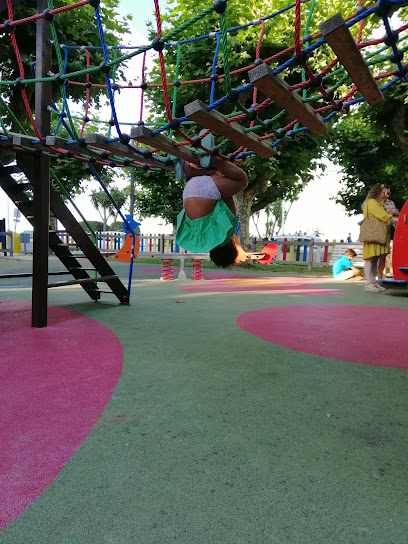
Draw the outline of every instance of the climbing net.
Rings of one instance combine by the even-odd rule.
[[[40,151],[54,157],[72,158],[85,163],[121,167],[132,165],[143,169],[158,168],[173,170],[176,156],[197,163],[203,155],[220,155],[231,160],[245,160],[248,155],[258,154],[266,158],[271,157],[281,142],[307,130],[317,133],[324,131],[330,118],[347,114],[351,106],[366,101],[374,104],[382,99],[382,92],[392,86],[408,82],[407,60],[404,56],[408,46],[407,23],[392,29],[390,17],[393,11],[406,5],[406,0],[381,0],[366,9],[361,3],[354,13],[341,20],[328,21],[320,33],[312,35],[308,32],[316,0],[298,0],[282,9],[233,28],[228,27],[228,0],[215,0],[205,9],[177,28],[165,33],[162,28],[159,0],[154,0],[157,36],[150,43],[142,46],[108,46],[102,17],[104,6],[100,0],[83,0],[55,8],[52,0],[48,0],[48,7],[41,13],[19,19],[14,18],[12,0],[6,0],[8,18],[0,26],[0,41],[10,40],[17,60],[19,75],[15,80],[0,80],[0,146],[28,152]],[[25,65],[15,31],[18,26],[35,24],[41,18],[49,24],[52,37],[46,46],[52,49],[58,64],[58,73],[47,73],[37,77],[35,65]],[[94,10],[94,21],[101,43],[81,46],[60,43],[58,23],[68,10],[90,10]],[[41,134],[31,109],[29,97],[35,85],[53,85],[60,88],[59,99],[50,101],[48,108],[56,122],[53,134]],[[272,30],[273,21],[284,13],[293,16],[293,45],[267,58],[262,58],[262,46],[265,35]],[[211,73],[204,73],[202,79],[182,80],[183,48],[201,41],[208,43],[208,59],[212,54]],[[229,46],[231,32],[245,40],[245,31],[254,27],[260,28],[255,58],[244,68],[232,67]],[[207,104],[199,102],[185,106],[185,116],[176,117],[179,86],[200,86],[205,82],[209,88]],[[159,87],[163,94],[167,122],[147,123],[143,116],[149,101],[149,92]],[[128,111],[125,119],[118,114],[118,97],[125,92],[138,93],[140,107],[138,118],[130,121]],[[110,110],[109,119],[92,118],[90,111],[90,91],[96,87],[105,94]],[[11,110],[5,90],[20,93],[31,129],[26,130]],[[384,37],[364,41],[364,25],[373,14],[381,18],[385,29]],[[215,23],[213,32],[183,39],[187,30],[210,16]],[[142,60],[139,81],[135,84],[126,82],[124,65],[136,57]],[[314,58],[317,51],[330,45],[335,55],[327,66],[316,72]],[[149,55],[158,56],[161,83],[151,82],[146,74]],[[83,90],[82,113],[70,97],[69,89],[73,86]],[[358,28],[357,38],[346,52],[343,46],[355,24]],[[234,104],[233,113],[224,116],[217,111],[226,103]],[[208,147],[205,138],[212,131],[218,135],[216,145]],[[252,92],[252,105],[246,108],[239,98]],[[353,71],[369,80],[368,91],[365,95],[366,82],[356,82]],[[290,85],[283,80],[289,73],[300,81]],[[93,81],[96,73],[104,75],[105,81],[102,85]],[[86,65],[81,69],[72,69],[84,55]],[[231,141],[236,143],[235,151],[222,154]],[[246,77],[249,83],[234,88],[234,82]],[[302,5],[309,3],[306,22],[302,12]],[[169,54],[172,59],[171,69],[165,66]],[[97,52],[102,61],[93,61]],[[18,135],[9,129],[18,126]],[[383,66],[392,68],[381,72]]]

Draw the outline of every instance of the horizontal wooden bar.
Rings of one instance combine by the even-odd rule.
[[[113,154],[136,161],[140,163],[145,163],[151,166],[163,169],[169,171],[174,171],[174,167],[163,163],[154,158],[148,159],[137,153],[120,142],[112,142],[110,143],[106,141],[106,136],[96,133],[91,133],[85,137],[86,143],[93,147],[100,149],[103,149]]]
[[[62,282],[58,282],[46,285],[49,288],[67,286],[81,284],[102,282],[106,282],[110,280],[116,279],[119,277],[116,275],[112,275],[108,276],[95,278],[87,278],[71,280]]]
[[[46,145],[40,143],[38,138],[20,134],[14,134],[12,137],[12,145],[19,147],[28,147],[34,151],[46,151],[50,152]],[[37,141],[39,143],[33,143]]]
[[[157,148],[180,159],[199,165],[200,163],[200,157],[194,153],[195,152],[186,146],[176,146],[174,140],[171,139],[159,133],[153,135],[151,130],[144,126],[139,126],[131,128],[131,138],[139,142],[154,148]]]
[[[245,132],[245,129],[238,122],[228,122],[228,118],[219,112],[215,110],[208,111],[206,105],[198,99],[184,106],[185,114],[189,119],[210,130],[214,133],[219,134],[228,139],[248,149],[265,158],[269,158],[276,154],[276,149],[271,147],[267,142],[260,140],[258,136],[253,132]]]
[[[287,112],[292,117],[308,128],[314,134],[318,134],[324,132],[327,128],[322,117],[314,112],[314,109],[308,104],[303,102],[301,97],[296,93],[291,91],[290,86],[279,77],[273,74],[273,72],[267,64],[263,63],[248,72],[250,81],[254,86],[266,96],[272,99],[276,104]]]
[[[320,29],[327,43],[332,49],[354,83],[369,105],[375,105],[383,100],[383,95],[377,84],[341,14],[337,13],[326,21],[320,25]]]

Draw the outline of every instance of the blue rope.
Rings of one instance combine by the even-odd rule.
[[[218,57],[220,47],[221,35],[220,33],[217,33],[217,42],[216,49],[214,55],[212,67],[212,75],[215,75],[216,71],[216,65]],[[215,92],[216,82],[212,80],[211,88],[210,101],[210,105],[212,104],[214,100],[214,96]]]
[[[112,116],[114,121],[115,127],[120,137],[121,132],[116,113],[115,107],[114,98],[111,85],[110,77],[108,73],[105,74],[109,99],[111,107]],[[95,7],[95,14],[98,26],[103,52],[103,57],[105,62],[108,63],[109,59],[107,47],[99,9],[98,7]]]
[[[386,33],[387,36],[392,37],[392,32],[393,32],[391,28],[389,18],[386,16],[383,17],[383,22],[385,27]],[[397,59],[398,57],[398,53],[400,52],[396,44],[391,44],[391,48],[396,57]],[[397,60],[396,64],[401,73],[402,73],[404,64],[403,66],[401,60]]]
[[[136,235],[129,223],[120,210],[116,204],[102,180],[95,169],[92,164],[88,164],[91,171],[94,176],[98,181],[106,194],[125,224],[127,228],[132,235],[132,240],[131,255],[128,281],[127,296],[128,302],[130,298],[131,284],[133,267],[135,240]]]

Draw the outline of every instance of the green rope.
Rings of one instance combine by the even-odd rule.
[[[220,21],[222,33],[223,51],[224,68],[225,76],[225,81],[227,89],[227,94],[231,94],[231,90],[230,69],[229,65],[228,46],[228,39],[227,26],[226,21],[225,12],[221,14]]]
[[[64,62],[61,53],[54,21],[52,20],[50,23],[50,27],[55,48],[58,63],[59,71],[62,75],[64,70]],[[71,115],[67,98],[65,86],[63,84],[60,86],[62,101],[63,99],[63,106],[65,109],[69,121],[70,127],[76,139],[78,139],[78,135],[73,121]],[[53,0],[48,0],[48,5],[49,9],[53,9]]]
[[[315,6],[315,0],[312,0],[312,2],[309,13],[306,23],[305,28],[305,35],[309,34],[308,33],[309,27],[313,13]],[[301,72],[301,76],[302,82],[306,82],[307,78],[306,76],[306,72],[304,68],[302,68]],[[305,101],[307,97],[307,89],[303,89],[303,101]],[[297,122],[293,129],[297,129],[299,125]],[[306,47],[308,47],[310,43],[307,41],[306,43],[305,41]]]
[[[163,42],[172,40],[174,37],[182,32],[190,26],[203,18],[214,10],[213,5],[198,14],[188,21],[184,23],[179,27],[170,32],[166,35],[161,38],[162,43]]]
[[[19,121],[15,116],[12,111],[0,95],[0,100],[1,104],[4,108],[9,114],[16,124],[20,129],[22,133],[26,135],[27,133]]]
[[[63,185],[53,170],[54,169],[50,169],[50,173],[54,181],[64,195],[70,202],[78,214],[79,214],[83,221],[86,225],[93,236],[94,240],[94,244],[97,245],[97,238],[96,234],[91,227],[84,217]]]

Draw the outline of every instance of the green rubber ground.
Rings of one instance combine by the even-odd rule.
[[[149,265],[135,265],[131,307],[121,307],[105,295],[106,302],[92,303],[79,286],[49,291],[49,304],[69,308],[103,323],[119,337],[124,348],[124,369],[109,405],[76,454],[37,501],[0,533],[0,544],[252,544],[407,544],[408,536],[408,377],[404,370],[337,361],[288,350],[246,333],[235,324],[238,315],[252,310],[296,304],[341,304],[385,305],[407,308],[408,298],[403,294],[372,295],[364,292],[362,284],[335,284],[322,278],[322,287],[342,287],[345,297],[317,297],[264,292],[212,294],[179,291],[180,282],[158,282],[158,274],[143,275],[138,272]],[[25,279],[12,282],[26,287],[0,287],[0,298],[30,300],[29,282]],[[29,270],[32,263],[0,261],[1,272]],[[128,267],[120,263],[113,265],[125,280]]]

